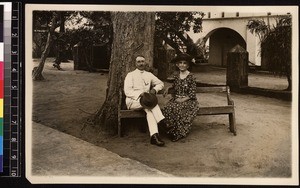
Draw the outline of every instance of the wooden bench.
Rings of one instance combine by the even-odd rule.
[[[229,117],[229,130],[236,136],[235,114],[235,109],[234,102],[231,98],[230,94],[230,90],[229,86],[216,86],[214,87],[197,87],[197,93],[219,93],[226,92],[227,98],[227,105],[222,106],[202,107],[200,105],[200,108],[197,114],[197,116],[206,115],[228,115]],[[123,101],[123,102],[119,104],[118,117],[118,134],[120,137],[122,136],[121,121],[124,118],[138,118],[145,117],[146,113],[142,110],[128,110],[124,109],[124,94],[122,94],[124,93],[120,94],[120,101]],[[171,91],[168,93],[172,93],[175,91]]]

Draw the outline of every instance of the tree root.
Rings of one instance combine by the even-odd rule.
[[[78,109],[78,110],[90,115],[95,115],[97,113],[91,113],[83,110],[79,108]]]

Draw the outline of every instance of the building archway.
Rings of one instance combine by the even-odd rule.
[[[239,33],[232,29],[222,27],[224,28],[218,28],[211,31],[207,34],[205,38],[209,39],[209,56],[208,63],[212,65],[224,67],[228,66],[227,65],[227,54],[232,48],[238,44],[244,48],[245,50],[246,48],[246,43],[244,39]]]

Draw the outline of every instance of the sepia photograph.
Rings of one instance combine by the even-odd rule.
[[[52,4],[25,4],[25,27],[26,115],[25,129],[26,133],[26,178],[33,184],[47,183],[122,184],[169,184],[262,185],[299,185],[298,125],[298,6],[183,6]]]

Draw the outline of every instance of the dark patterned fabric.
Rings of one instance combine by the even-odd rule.
[[[184,79],[180,79],[179,75],[174,76],[175,79],[173,83],[173,87],[175,90],[175,94],[173,97],[162,110],[163,114],[165,117],[165,122],[167,126],[167,134],[174,140],[178,140],[178,139],[186,137],[191,130],[192,122],[196,116],[199,108],[199,104],[196,97],[196,82],[194,77],[191,73]],[[190,98],[187,102],[179,103],[175,102],[175,99],[179,97],[183,97],[188,95]]]

